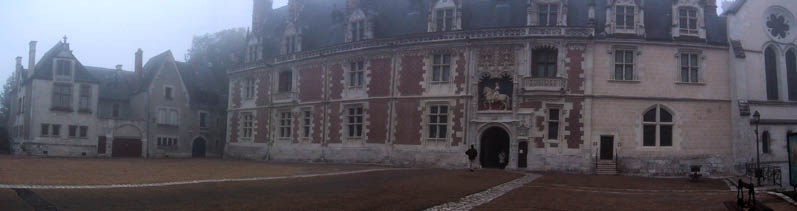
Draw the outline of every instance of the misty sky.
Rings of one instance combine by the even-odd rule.
[[[23,56],[23,64],[27,69],[28,53],[28,43],[32,40],[38,41],[36,57],[37,63],[42,55],[66,35],[71,48],[76,57],[85,65],[112,68],[121,63],[124,69],[132,71],[135,50],[141,48],[144,52],[145,63],[150,57],[171,49],[177,60],[182,61],[194,35],[200,35],[236,27],[251,27],[252,0],[0,0],[0,61],[0,82],[5,83],[5,79],[13,72],[15,64],[14,57]],[[287,0],[274,0],[274,7],[287,5]]]

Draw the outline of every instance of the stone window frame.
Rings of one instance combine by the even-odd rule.
[[[61,124],[52,124],[50,125],[51,129],[50,137],[61,137]]]
[[[422,122],[421,137],[424,144],[430,145],[449,146],[453,139],[453,137],[457,135],[453,128],[455,123],[454,120],[454,106],[456,105],[456,101],[452,99],[451,100],[439,99],[430,99],[432,100],[421,101],[421,118]],[[430,127],[430,120],[431,110],[432,106],[442,106],[440,105],[448,106],[447,123],[446,128],[447,132],[446,137],[441,139],[439,138],[430,138]]]
[[[53,70],[52,74],[54,80],[57,81],[73,81],[74,75],[75,75],[76,65],[77,62],[73,59],[61,58],[54,58],[53,61]],[[69,62],[68,66],[70,69],[69,75],[59,74],[60,69],[61,70],[59,66],[61,62]]]
[[[243,88],[244,89],[242,93],[243,97],[242,98],[246,100],[250,100],[255,98],[257,95],[256,83],[256,79],[254,78],[247,78],[242,82],[244,83]]]
[[[673,38],[684,36],[687,37],[696,37],[702,39],[706,39],[706,32],[704,8],[699,1],[695,0],[679,0],[674,2],[671,12],[672,23],[671,32]],[[680,9],[693,9],[696,13],[696,31],[692,32],[683,33],[680,26],[681,23],[680,18]],[[687,31],[689,27],[687,22]]]
[[[610,65],[608,69],[610,70],[609,75],[609,81],[614,82],[640,82],[640,74],[641,66],[640,62],[639,57],[642,53],[640,49],[636,46],[626,45],[613,45],[607,53],[611,55],[610,60]],[[624,53],[632,52],[633,58],[631,63],[624,63],[625,64],[630,64],[632,67],[632,78],[629,80],[624,77],[621,79],[617,79],[617,55],[618,51],[625,51]],[[625,69],[623,72],[625,77]],[[626,57],[624,57],[624,62],[625,62]]]
[[[365,59],[352,59],[347,62],[344,78],[346,89],[363,89],[366,85],[366,79],[368,63]],[[352,75],[358,75],[359,84],[357,84]]]
[[[209,127],[209,121],[210,113],[207,111],[203,110],[199,110],[197,113],[197,117],[198,127],[202,130],[207,130]],[[204,117],[205,115],[204,122],[202,116],[204,113]]]
[[[558,58],[563,58],[563,50],[558,46],[541,45],[539,46],[534,46],[531,50],[531,54],[532,54],[530,71],[531,71],[529,75],[533,78],[547,78],[558,79],[563,78],[564,70],[562,69],[564,60]],[[554,64],[553,73],[553,77],[545,75],[541,76],[540,75],[536,75],[538,59],[539,55],[537,54],[541,51],[553,51],[553,54],[555,57],[552,62],[547,64]]]
[[[174,93],[175,87],[171,85],[163,85],[163,95],[164,99],[169,100],[174,100]]]
[[[87,84],[80,84],[79,87],[78,110],[81,112],[91,112],[91,104],[92,106],[91,98],[93,89],[92,89],[91,85]],[[85,99],[85,104],[84,102]]]
[[[366,130],[365,131],[366,125],[366,115],[367,111],[365,106],[361,103],[352,103],[341,106],[343,107],[343,131],[344,131],[343,136],[348,140],[361,140],[365,138]],[[357,109],[361,109],[359,114],[352,114],[350,109]],[[352,135],[352,129],[357,128],[355,127],[360,126],[359,131],[355,130],[354,135]],[[350,121],[354,117],[355,121]],[[358,117],[359,117],[359,121],[356,121]],[[358,136],[356,132],[360,132]]]
[[[462,21],[461,16],[461,4],[460,0],[438,0],[433,2],[432,6],[430,7],[428,23],[428,32],[433,32],[454,31],[461,30]],[[451,10],[450,26],[446,25],[448,19],[445,15],[447,10]],[[438,21],[442,21],[444,26],[440,27]],[[444,17],[439,17],[441,11]]]
[[[544,140],[548,143],[558,143],[563,139],[564,133],[564,129],[563,125],[565,124],[564,118],[566,117],[567,112],[563,104],[546,104],[543,112],[545,116],[544,119],[545,123],[544,128]],[[558,128],[556,132],[558,137],[551,139],[553,138],[549,137],[550,125],[553,122],[558,123]],[[557,109],[559,112],[558,120],[552,120],[550,113],[552,109]]]
[[[79,126],[77,125],[68,125],[67,128],[68,129],[67,133],[67,137],[72,138],[77,138],[78,136],[78,130]]]
[[[179,137],[175,136],[171,136],[157,135],[156,138],[155,143],[157,147],[162,149],[177,148],[179,147]]]
[[[157,112],[157,123],[158,125],[179,127],[180,123],[180,109],[173,107],[164,106],[160,106],[156,108]],[[164,112],[162,116],[161,112]],[[172,115],[174,112],[174,116]]]
[[[61,82],[53,83],[53,88],[51,106],[53,110],[72,111],[74,90],[74,84]],[[61,101],[63,103],[57,103]]]
[[[281,44],[281,51],[283,55],[297,53],[302,51],[302,36],[301,29],[297,27],[292,23],[289,22],[285,28],[282,39]]]
[[[637,0],[607,0],[606,15],[607,24],[604,30],[611,34],[635,34],[640,36],[644,36],[644,16],[645,8],[641,6],[641,2]],[[617,16],[619,7],[629,8],[633,9],[633,23],[631,23],[631,28],[621,27],[617,24],[618,22]],[[623,20],[626,24],[624,25],[628,26],[629,25],[627,21],[628,15],[625,15]]]
[[[277,77],[274,78],[277,80],[275,84],[275,90],[277,90],[277,93],[289,93],[293,92],[294,88],[294,77],[295,79],[293,72],[295,72],[291,69],[284,69],[286,70],[276,71]],[[290,75],[290,80],[283,80],[283,74],[287,73],[291,74]],[[283,81],[288,81],[286,86],[282,81]]]
[[[51,133],[50,132],[50,124],[42,123],[40,127],[40,137],[49,137]]]
[[[295,116],[292,109],[281,109],[274,113],[274,117],[275,119],[274,124],[276,129],[274,134],[277,140],[289,140],[293,138],[293,129],[294,124]]]
[[[82,139],[86,139],[88,138],[89,128],[88,126],[83,125],[78,127],[78,137]]]
[[[785,64],[784,69],[785,74],[784,75],[785,85],[786,91],[784,99],[788,101],[797,101],[797,90],[789,87],[797,87],[797,46],[792,45],[786,48],[783,59]],[[795,74],[790,78],[790,74]],[[792,54],[790,58],[790,54]]]
[[[438,53],[434,53],[430,55],[431,59],[431,66],[428,74],[430,74],[429,79],[430,83],[442,84],[451,83],[453,77],[452,72],[454,66],[453,64],[455,56],[449,52],[440,52]],[[439,67],[440,69],[440,75],[438,80],[435,80],[436,75],[435,69]],[[444,74],[446,69],[447,66],[448,75]],[[448,61],[446,64],[445,59],[448,56]],[[440,62],[437,61],[438,57],[440,57]],[[442,77],[445,75],[446,77]]]
[[[772,154],[771,145],[772,145],[771,134],[768,130],[764,130],[761,134],[761,153],[766,154]]]
[[[567,5],[568,5],[567,0],[528,0],[527,17],[527,25],[532,26],[547,26],[540,24],[539,19],[539,9],[540,5],[547,4],[557,4],[558,6],[556,21],[556,25],[547,27],[562,27],[567,26],[567,14],[568,10]]]
[[[765,99],[772,101],[777,101],[783,99],[781,96],[782,95],[781,86],[782,85],[781,78],[783,78],[780,73],[783,68],[780,67],[780,64],[783,59],[780,59],[781,51],[778,45],[772,44],[768,44],[763,47],[762,56],[763,75],[764,93]],[[770,58],[767,54],[767,50],[771,49],[773,54],[771,57],[774,61],[773,60],[774,76],[774,81],[769,80],[768,76],[769,74],[769,69],[767,63],[767,59]],[[773,93],[770,93],[770,87],[769,87],[772,82],[774,82],[775,89]]]
[[[676,139],[675,135],[677,134],[676,127],[677,119],[678,115],[673,110],[666,106],[661,104],[657,104],[652,106],[648,107],[641,113],[640,118],[640,128],[641,132],[639,145],[643,148],[653,149],[666,148],[675,148],[676,144]],[[655,126],[655,133],[654,145],[650,146],[646,146],[644,142],[645,138],[644,130],[645,126]],[[661,143],[661,126],[670,126],[670,146],[663,146]],[[656,114],[654,122],[645,121],[644,118],[645,114],[654,109]],[[668,112],[671,116],[671,120],[668,122],[662,122],[661,117],[661,110]]]
[[[312,138],[314,130],[314,126],[313,107],[311,106],[307,106],[305,107],[301,107],[300,110],[300,137],[304,140],[308,140]]]
[[[256,128],[257,128],[256,117],[256,111],[244,111],[240,112],[240,116],[239,123],[240,126],[239,133],[240,134],[239,139],[248,142],[250,142],[254,140]]]
[[[676,68],[676,76],[675,78],[676,84],[689,85],[705,85],[706,82],[704,77],[706,69],[705,64],[706,56],[702,50],[698,49],[686,48],[681,48],[683,49],[678,49],[675,55]],[[690,56],[695,55],[697,59],[697,63],[696,66],[692,66],[691,61],[689,61],[689,76],[688,74],[689,81],[683,81],[683,77],[682,73],[683,69],[682,58],[685,53]],[[696,73],[697,80],[692,82],[692,73],[691,75],[692,68],[696,68],[697,74]]]
[[[346,42],[356,42],[371,39],[373,38],[373,24],[369,17],[364,10],[360,9],[355,9],[348,18],[345,28],[346,28],[346,32],[344,33]]]
[[[451,129],[453,125],[452,121],[453,119],[452,110],[451,106],[449,102],[433,102],[431,103],[427,103],[426,108],[424,114],[424,130],[425,132],[424,137],[426,141],[433,142],[448,142],[451,138],[452,133]],[[431,132],[433,127],[436,127],[437,136],[433,136]],[[443,137],[439,137],[441,127],[445,130]],[[434,115],[438,119],[436,124],[431,121],[431,120]],[[445,117],[445,123],[441,123],[440,119],[441,116]],[[434,107],[438,108],[438,111],[435,113],[431,112]],[[445,107],[446,111],[447,112],[443,113],[439,110],[443,107]]]

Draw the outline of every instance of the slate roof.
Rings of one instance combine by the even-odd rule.
[[[135,93],[136,89],[135,77],[135,73],[131,71],[118,70],[99,67],[85,66],[86,70],[99,81],[99,98],[102,100],[116,100],[127,101],[131,95]]]
[[[725,9],[722,14],[722,16],[726,16],[728,14],[733,14],[737,12],[746,2],[746,0],[735,0],[735,1],[731,3],[731,5],[726,8]]]
[[[224,80],[220,79],[218,75],[213,73],[210,69],[205,66],[198,65],[182,62],[176,62],[178,68],[190,97],[191,103],[215,106],[220,104],[221,88],[224,88],[225,84]]]
[[[296,24],[302,31],[302,52],[343,43],[346,17],[346,0],[295,0],[302,5],[302,12],[298,15]],[[422,0],[360,0],[360,7],[368,14],[373,15],[375,25],[374,34],[375,38],[382,38],[404,36],[412,34],[426,33],[429,8],[433,6],[434,1]],[[503,27],[525,26],[527,21],[527,0],[462,0],[463,30]],[[672,0],[646,0],[642,6],[645,10],[645,24],[646,35],[644,39],[654,41],[675,41],[671,35]],[[572,0],[568,2],[567,26],[594,26],[597,34],[599,39],[607,37],[604,31],[607,2],[602,0]],[[262,31],[256,32],[256,36],[263,39],[264,57],[269,58],[280,56],[281,40],[289,15],[290,5],[275,9],[269,14]],[[715,45],[728,45],[726,30],[726,18],[706,13],[706,39],[680,38],[676,41],[700,42]],[[590,21],[588,17],[589,6],[595,4],[595,22]],[[745,1],[741,0],[734,5],[738,6]],[[642,37],[631,36],[630,38],[642,39]]]
[[[34,72],[31,74],[29,79],[36,79],[53,80],[53,66],[54,58],[57,58],[60,53],[65,51],[69,54],[68,57],[61,57],[64,58],[73,59],[77,61],[75,66],[74,73],[74,80],[78,82],[84,82],[95,83],[99,81],[87,72],[86,69],[79,60],[76,59],[69,48],[69,44],[61,42],[59,42],[51,48],[40,58],[39,62],[35,65]]]
[[[166,51],[153,57],[149,59],[143,67],[141,83],[140,82],[135,92],[141,92],[146,91],[150,84],[154,78],[158,70],[167,60],[171,54],[171,51]]]

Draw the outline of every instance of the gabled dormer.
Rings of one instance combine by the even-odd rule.
[[[567,0],[528,0],[527,17],[527,24],[530,26],[567,26]]]
[[[299,23],[300,15],[303,9],[303,5],[299,1],[291,0],[288,5],[289,9],[289,14],[286,20],[285,26],[281,40],[281,54],[290,54],[302,51],[302,28],[298,25]]]
[[[367,14],[364,10],[360,8],[355,8],[349,16],[346,25],[346,31],[345,36],[347,42],[354,42],[373,38],[373,23],[372,16]]]
[[[641,0],[607,0],[606,15],[606,23],[605,30],[608,34],[644,36],[645,32],[644,25],[644,8]]]
[[[461,0],[436,0],[430,8],[427,25],[428,25],[428,32],[453,31],[462,29],[462,5]]]
[[[681,39],[687,38],[685,39],[693,38],[706,39],[706,24],[704,10],[705,4],[705,0],[673,0],[672,11],[672,35],[674,39],[682,38]]]

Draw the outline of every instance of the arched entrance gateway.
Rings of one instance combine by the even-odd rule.
[[[206,142],[203,138],[199,137],[201,138],[197,138],[193,141],[192,152],[192,157],[197,158],[202,158],[206,156]]]
[[[497,168],[502,169],[506,167],[509,162],[510,144],[510,138],[508,133],[503,129],[499,127],[491,127],[482,132],[480,140],[480,152],[479,154],[481,166],[485,168]]]

